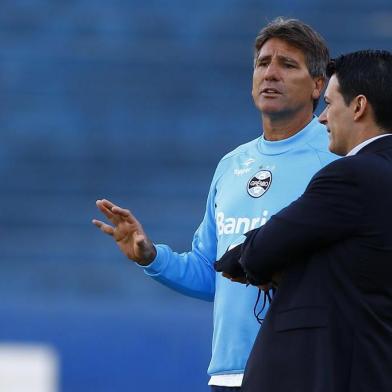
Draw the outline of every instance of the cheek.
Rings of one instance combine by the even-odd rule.
[[[258,84],[259,86],[259,76],[255,73],[254,72],[252,83],[252,95],[257,89]]]
[[[314,99],[313,94],[314,90],[313,85],[309,84],[308,80],[301,79],[297,79],[292,81],[288,86],[287,84],[287,90],[290,91],[291,98],[297,101],[306,101]]]
[[[340,124],[339,123],[339,111],[336,111],[335,108],[329,108],[327,116],[328,116],[328,123],[336,126],[336,123]]]
[[[259,68],[255,70],[254,69],[253,76],[253,84],[258,84],[260,81],[262,77],[262,74]]]

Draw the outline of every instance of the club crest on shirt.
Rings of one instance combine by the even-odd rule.
[[[254,198],[258,198],[262,196],[269,188],[272,180],[272,173],[268,170],[260,170],[260,171],[255,174],[255,175],[251,177],[247,184],[247,191],[250,196]]]

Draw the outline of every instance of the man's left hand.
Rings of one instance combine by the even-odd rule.
[[[215,262],[214,267],[217,272],[222,272],[222,276],[231,280],[232,281],[246,284],[247,282],[246,275],[239,261],[241,254],[241,243],[225,253],[221,258],[221,259]]]

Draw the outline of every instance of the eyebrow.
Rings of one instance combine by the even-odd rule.
[[[297,64],[299,64],[298,61],[290,57],[282,55],[277,55],[277,58],[280,60],[291,62]],[[266,55],[258,57],[257,61],[265,60],[273,58],[272,57],[272,55]]]

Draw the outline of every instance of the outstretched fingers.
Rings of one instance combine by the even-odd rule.
[[[102,232],[111,236],[113,236],[114,232],[114,228],[111,226],[101,221],[94,219],[93,218],[92,222],[95,226],[99,228]]]
[[[107,234],[117,237],[134,233],[140,234],[142,238],[141,241],[142,242],[146,240],[144,231],[138,221],[129,210],[118,206],[106,199],[101,199],[96,201],[96,204],[98,208],[112,224],[115,227],[105,224],[105,223],[95,219],[93,221],[94,224]],[[118,239],[116,237],[116,242]]]
[[[112,213],[120,217],[124,220],[132,224],[138,224],[138,222],[136,218],[133,215],[130,210],[126,209],[116,206],[114,206],[111,210]]]
[[[125,221],[133,224],[137,223],[136,218],[132,215],[130,211],[122,208],[118,206],[106,199],[98,200],[97,199],[96,204],[98,208],[113,224],[117,226],[121,222]]]
[[[102,199],[104,200],[97,200],[96,203],[97,208],[110,220],[111,220],[112,222],[115,217],[111,210],[114,205],[110,202],[108,200]]]

